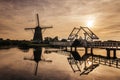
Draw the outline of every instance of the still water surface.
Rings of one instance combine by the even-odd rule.
[[[74,72],[70,64],[69,63],[67,58],[70,56],[67,56],[71,53],[67,52],[61,51],[56,52],[55,49],[52,49],[53,52],[49,53],[45,53],[46,48],[34,49],[30,49],[26,52],[17,48],[13,48],[9,49],[4,49],[0,50],[0,80],[119,80],[120,78],[120,69],[118,68],[113,67],[100,64],[100,65],[93,70],[88,74],[84,75],[80,75],[81,72],[80,71],[76,71]],[[94,52],[95,54],[100,55],[106,56],[106,51],[104,50],[95,49]],[[84,49],[78,49],[78,51],[81,56],[84,55]],[[120,57],[120,51],[117,51],[117,57]],[[82,71],[83,67],[83,66],[78,65]],[[73,67],[77,67],[74,65],[73,65]],[[50,48],[49,50],[51,50]],[[76,69],[78,68],[74,68]]]

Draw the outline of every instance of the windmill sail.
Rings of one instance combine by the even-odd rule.
[[[37,13],[37,20],[38,26],[40,26],[39,19],[39,15]]]

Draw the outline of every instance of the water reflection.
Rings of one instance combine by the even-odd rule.
[[[75,72],[79,71],[81,76],[83,74],[88,74],[89,73],[99,66],[99,65],[103,65],[112,67],[116,68],[120,68],[119,62],[120,64],[120,58],[115,58],[117,59],[111,58],[106,57],[108,56],[104,56],[96,54],[85,54],[85,52],[82,56],[80,52],[76,51],[68,51],[57,49],[46,49],[45,52],[46,53],[48,54],[53,52],[59,54],[68,56],[68,59],[67,57],[68,63],[69,63],[71,68],[73,71],[74,72]]]
[[[38,67],[40,61],[48,62],[52,62],[52,60],[47,60],[43,57],[42,53],[43,55],[42,51],[42,47],[38,47],[40,48],[34,48],[33,52],[33,56],[30,58],[24,58],[24,60],[28,60],[35,61],[36,62],[35,67],[35,73],[33,74],[37,75]]]
[[[19,47],[17,48],[24,52],[28,52],[29,50],[29,48],[27,47]]]
[[[96,68],[101,64],[102,65],[108,66],[116,68],[120,68],[119,61],[120,63],[120,59],[119,58],[113,59],[115,58],[109,58],[105,56],[98,55],[92,54],[85,54],[81,56],[79,55],[81,54],[76,51],[70,51],[70,54],[68,58],[67,58],[69,65],[70,63],[71,69],[74,71],[72,72],[80,71],[80,75],[84,75],[88,74]]]
[[[68,51],[66,52],[62,50],[58,49],[50,48],[46,50],[53,51],[51,54],[44,54],[45,49],[39,48],[31,49],[26,53],[16,48],[13,48],[8,50],[0,50],[0,71],[1,75],[0,76],[0,80],[82,80],[80,79],[84,80],[88,79],[92,80],[93,78],[96,80],[111,80],[109,79],[115,80],[119,80],[120,78],[119,73],[120,75],[120,60],[119,58],[113,59],[114,58],[109,59],[104,55],[105,56],[101,56],[102,53],[98,52],[98,49],[95,54],[95,52],[94,51],[94,55],[86,54],[84,54],[84,51],[80,49],[77,49],[77,51]],[[48,58],[53,60],[52,64],[42,62],[42,61],[46,61]],[[84,76],[81,77],[80,75],[88,75],[84,77]],[[34,74],[38,76],[36,76],[32,75]],[[103,54],[105,54],[104,52]],[[117,57],[119,57],[118,55]],[[35,65],[35,69],[34,67]],[[75,71],[75,75],[74,73]],[[23,65],[20,65],[21,64]],[[7,77],[4,77],[5,76]]]
[[[68,63],[69,63],[73,71],[73,72],[80,71],[80,75],[84,74],[88,74],[89,73],[99,66],[99,64],[98,63],[94,63],[93,60],[93,56],[86,54],[85,54],[82,56],[81,57],[77,51],[71,51],[70,53],[72,54],[66,59],[68,59]]]

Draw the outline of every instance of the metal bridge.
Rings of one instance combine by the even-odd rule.
[[[92,49],[90,51],[90,52],[93,56],[93,49],[95,48],[106,49],[106,52],[107,58],[111,58],[111,57],[110,55],[112,50],[113,54],[113,58],[115,59],[117,58],[116,54],[116,50],[120,50],[120,41],[114,41],[110,40],[106,41],[100,41],[97,35],[96,35],[87,27],[82,27],[80,26],[79,28],[75,28],[77,27],[73,28],[73,29],[69,36],[68,37],[67,41],[65,42],[58,41],[56,42],[51,42],[49,43],[53,46],[65,47],[67,51],[67,47],[70,47],[72,52],[74,50],[72,49],[74,46],[75,50],[74,48],[75,52],[79,46],[80,47],[85,48],[85,52],[87,55],[88,51],[88,48]]]
[[[89,73],[99,66],[99,64],[102,64],[108,66],[119,68],[120,66],[120,58],[115,54],[117,54],[117,50],[120,50],[120,41],[114,41],[110,40],[106,41],[100,41],[98,37],[87,27],[81,27],[81,26],[78,28],[73,28],[73,29],[69,36],[68,37],[67,41],[65,42],[59,41],[55,42],[51,42],[50,44],[56,47],[57,45],[57,47],[61,47],[65,48],[66,51],[71,53],[67,59],[71,67],[74,72],[79,71],[80,71],[80,75],[87,74]],[[93,53],[94,48],[105,49],[106,51],[105,55],[107,56],[103,56],[100,54],[99,56],[97,53],[97,55]],[[85,48],[83,49],[85,53],[83,54],[85,55],[80,56],[79,52],[77,50],[78,46],[80,48]],[[81,68],[83,65],[84,69],[82,70]],[[89,64],[91,65],[86,65]],[[69,46],[69,50],[68,48]],[[111,55],[112,53],[112,57]]]
[[[55,42],[50,42],[50,44],[56,46],[71,47],[81,47],[96,48],[109,48],[116,49],[120,49],[120,41],[109,41],[111,40],[105,41],[100,41],[98,37],[97,38],[97,34],[96,36],[88,27],[82,27],[80,26],[79,28],[75,28],[77,27],[73,28],[73,29],[69,36],[67,40],[67,42],[63,42],[59,41]],[[83,32],[82,33],[82,34],[79,33]]]
[[[76,46],[74,45],[75,43],[75,41],[61,42],[57,41],[59,42],[50,42],[50,44],[56,46],[69,47],[82,47],[95,48],[107,48],[116,49],[120,49],[120,41],[96,41],[90,42],[78,40],[78,42],[76,42]]]

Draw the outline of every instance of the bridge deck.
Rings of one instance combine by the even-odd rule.
[[[105,48],[113,49],[120,50],[120,42],[119,41],[117,42],[118,41],[114,42],[108,42],[110,41],[102,42],[95,42],[97,41],[93,42],[95,41],[91,42],[82,42],[81,44],[81,41],[78,43],[79,44],[73,47],[85,47],[92,48],[90,47],[95,48],[107,49]],[[67,42],[52,42],[49,44],[56,46],[70,47],[74,45],[72,44],[75,42],[70,41],[72,42],[69,41]]]

